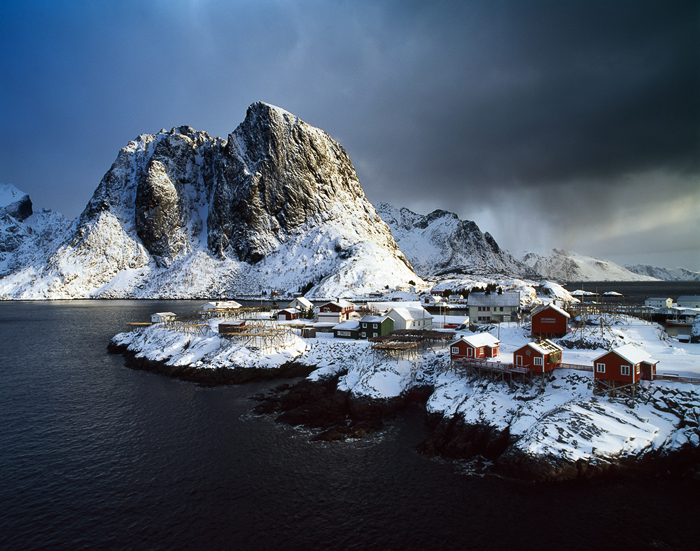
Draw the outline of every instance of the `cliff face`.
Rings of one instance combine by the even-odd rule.
[[[225,141],[183,125],[154,135],[143,134],[122,149],[68,236],[62,242],[42,249],[42,261],[18,267],[0,283],[1,298],[141,297],[188,298],[228,292],[237,294],[256,293],[269,288],[292,292],[311,286],[311,295],[330,296],[404,283],[417,277],[384,224],[366,198],[346,151],[323,131],[310,126],[288,112],[262,102],[250,105],[245,120]]]
[[[639,265],[625,266],[626,269],[634,273],[666,281],[700,281],[700,273],[682,268],[678,268],[671,270],[665,268],[661,268],[648,265]]]
[[[405,208],[397,208],[385,203],[380,203],[377,207],[377,212],[390,227],[399,246],[421,277],[451,274],[500,275],[511,277],[538,277],[535,271],[517,260],[506,251],[501,249],[489,233],[482,233],[474,221],[463,221],[455,214],[440,209],[424,216],[413,212]]]

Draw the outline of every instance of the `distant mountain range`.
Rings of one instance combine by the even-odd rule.
[[[547,255],[526,254],[520,261],[499,246],[489,233],[483,233],[473,221],[461,221],[457,215],[440,209],[425,215],[381,202],[375,209],[366,198],[346,151],[323,131],[308,125],[285,110],[260,102],[249,106],[245,120],[224,140],[186,126],[140,136],[121,150],[78,219],[70,221],[51,209],[34,213],[29,196],[11,185],[0,185],[0,299],[129,298],[202,298],[223,295],[256,295],[273,290],[289,294],[301,292],[313,297],[351,296],[383,288],[422,283],[422,278],[434,279],[460,274],[562,281],[638,281],[691,279],[700,281],[700,273],[643,266],[624,268],[614,263],[555,249]]]
[[[420,215],[406,208],[398,208],[385,203],[379,203],[376,208],[377,212],[389,226],[398,245],[421,277],[432,278],[457,274],[488,275],[496,275],[525,278],[540,278],[539,274],[504,250],[500,248],[493,237],[488,233],[482,233],[474,221],[461,221],[456,214],[441,210],[436,210],[427,215]]]
[[[630,271],[642,275],[647,275],[654,278],[666,281],[700,281],[700,272],[696,272],[680,268],[669,270],[665,268],[660,268],[647,265],[636,265],[630,266],[628,265],[624,267]]]

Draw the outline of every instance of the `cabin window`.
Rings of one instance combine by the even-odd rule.
[[[373,325],[373,329],[377,329],[378,328],[378,324],[374,323]]]
[[[361,332],[361,337],[364,337],[362,338],[366,337],[366,332]]]
[[[620,365],[621,375],[628,376],[630,375],[630,366],[628,365]]]
[[[473,355],[473,349],[470,347],[468,347],[467,350],[467,355],[468,357],[472,357]]]
[[[529,356],[531,355],[531,351],[530,350],[526,350],[526,355]]]
[[[605,364],[603,363],[596,363],[596,372],[599,373],[605,373]]]
[[[362,325],[363,328],[367,328],[367,323],[363,322]]]
[[[482,348],[484,347],[480,347],[478,350],[478,353],[479,355],[483,354],[484,349]]]
[[[640,365],[638,364],[637,363],[635,370],[636,374],[639,375],[641,371],[640,369]]]
[[[451,349],[453,354],[459,354],[459,348],[457,347],[452,347],[452,349]]]
[[[543,365],[543,361],[542,357],[535,357],[534,360],[534,365],[541,366]]]
[[[377,331],[376,333],[375,331],[373,334],[373,337],[377,337],[378,335]]]

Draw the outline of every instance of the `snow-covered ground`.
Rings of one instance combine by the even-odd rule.
[[[356,398],[387,400],[399,397],[413,386],[429,384],[434,390],[427,403],[427,411],[446,417],[460,416],[467,424],[486,424],[500,430],[508,429],[514,442],[509,450],[544,457],[556,457],[565,461],[595,461],[676,449],[685,444],[700,446],[700,385],[667,381],[642,382],[641,398],[634,402],[593,395],[592,372],[567,369],[557,369],[546,382],[508,384],[479,378],[452,368],[449,361],[449,346],[430,349],[415,360],[398,360],[373,353],[369,342],[334,338],[328,333],[309,340],[290,335],[285,347],[263,352],[238,345],[234,340],[221,338],[216,332],[218,320],[210,322],[210,331],[198,336],[165,329],[161,324],[114,336],[113,343],[127,346],[139,356],[177,366],[191,365],[204,369],[245,367],[276,368],[291,360],[317,368],[309,377],[313,380],[339,375],[338,387]],[[600,328],[587,328],[584,337],[586,342],[617,345],[634,343],[658,360],[658,372],[700,378],[700,344],[681,344],[667,337],[658,325],[633,318],[622,317],[601,332]],[[511,362],[513,351],[529,341],[527,327],[512,323],[491,328],[490,332],[501,339],[500,356],[492,361]],[[564,350],[562,362],[590,366],[607,348]],[[470,334],[468,330],[458,332],[458,336]]]

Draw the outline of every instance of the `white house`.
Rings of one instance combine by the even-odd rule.
[[[678,307],[691,308],[700,308],[700,296],[697,295],[693,296],[679,296],[676,302]]]
[[[200,311],[205,312],[228,310],[241,308],[241,304],[235,301],[218,301],[214,302],[210,302],[206,303],[200,307]]]
[[[401,307],[390,309],[386,315],[394,321],[394,330],[401,329],[424,329],[432,327],[432,315],[422,307]]]
[[[163,312],[159,313],[151,314],[151,323],[163,323],[173,321],[176,319],[176,314],[171,312]]]
[[[468,300],[469,314],[471,323],[480,322],[508,322],[517,320],[520,309],[520,292],[505,292],[501,294],[495,293],[485,294],[487,293],[469,293]]]
[[[645,299],[645,306],[649,307],[660,308],[670,308],[673,306],[673,302],[671,298],[655,297],[650,297]]]
[[[288,308],[294,308],[298,310],[303,312],[313,308],[315,306],[309,300],[304,297],[297,297],[288,304]]]

